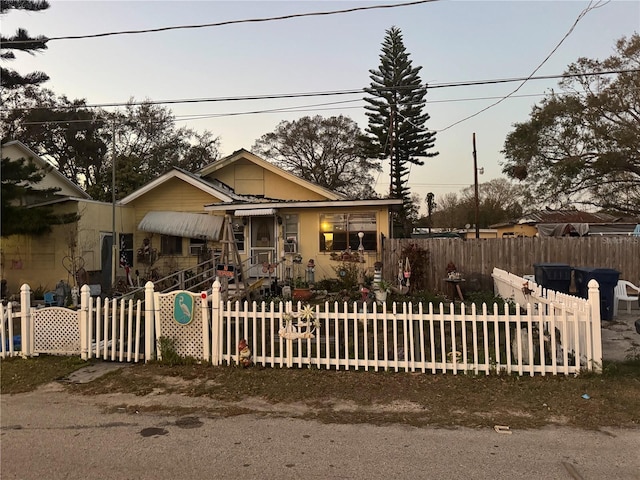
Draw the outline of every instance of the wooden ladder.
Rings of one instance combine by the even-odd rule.
[[[233,230],[232,219],[230,215],[225,215],[225,227],[223,228],[222,249],[220,260],[220,264],[216,270],[216,273],[220,280],[222,288],[221,293],[224,301],[231,300],[231,301],[240,300],[245,297],[249,300],[253,292],[259,289],[262,285],[262,278],[251,284],[245,274],[240,256],[236,244]],[[230,286],[229,282],[232,277],[234,281],[235,292],[230,296]]]

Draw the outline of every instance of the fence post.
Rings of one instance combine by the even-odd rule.
[[[146,363],[155,358],[155,330],[154,332],[155,318],[154,291],[154,286],[153,282],[149,281],[145,284],[145,363]]]
[[[595,372],[600,373],[602,372],[602,351],[601,328],[600,297],[599,284],[595,279],[591,279],[588,283],[588,299],[590,307],[590,324],[592,339],[592,346],[593,352],[591,352],[593,360],[592,365],[588,365],[587,368],[592,368]],[[580,359],[576,359],[577,364]]]
[[[88,329],[89,310],[91,307],[90,287],[86,284],[81,287],[80,296],[80,336],[81,358],[84,360],[88,360],[89,347],[91,344],[91,340],[88,336],[89,327]]]
[[[219,346],[221,341],[220,334],[221,311],[220,307],[221,295],[220,293],[221,289],[221,284],[217,276],[212,286],[212,293],[211,300],[212,306],[211,310],[212,314],[211,319],[211,325],[212,365],[216,366],[220,364],[220,350]]]
[[[21,355],[24,357],[31,356],[33,352],[33,331],[31,319],[31,290],[28,284],[22,284],[20,291],[21,317]],[[13,342],[12,337],[8,342]],[[11,317],[7,320],[12,321]]]
[[[200,295],[201,301],[201,313],[202,331],[203,353],[204,360],[210,361],[210,341],[211,337],[209,329],[208,308],[208,295],[206,291],[202,291]]]

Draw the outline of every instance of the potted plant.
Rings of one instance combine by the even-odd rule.
[[[387,295],[391,290],[392,284],[383,279],[382,279],[374,284],[374,289],[376,300],[383,303],[386,302]]]
[[[292,293],[293,300],[307,301],[312,297],[313,293],[312,293],[310,284],[301,277],[297,277],[294,282]]]

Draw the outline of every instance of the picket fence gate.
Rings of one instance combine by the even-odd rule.
[[[479,373],[506,372],[520,375],[575,374],[582,370],[601,371],[602,354],[598,284],[592,279],[587,300],[532,288],[524,303],[484,306],[480,310],[460,304],[414,306],[408,303],[385,305],[335,302],[312,306],[289,302],[222,302],[219,281],[214,283],[211,291],[198,294],[182,291],[163,294],[155,292],[151,282],[145,285],[145,300],[92,298],[87,285],[81,289],[79,310],[54,307],[31,308],[29,285],[22,286],[20,311],[15,311],[11,304],[2,307],[1,356],[31,356],[41,354],[79,355],[83,358],[125,362],[151,361],[162,357],[161,345],[169,346],[176,354],[216,365],[238,365],[249,359],[254,364],[270,367],[373,370],[442,373]],[[494,271],[497,290],[508,288],[522,292],[524,279],[507,273]],[[190,317],[180,318],[181,297],[189,303]],[[20,324],[20,346],[13,341],[16,321]]]

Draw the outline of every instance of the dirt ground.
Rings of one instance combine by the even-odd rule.
[[[604,363],[602,374],[587,373],[569,377],[560,376],[466,375],[303,369],[216,367],[205,365],[120,364],[95,362],[88,365],[76,358],[48,357],[29,359],[4,359],[1,363],[2,394],[35,391],[40,393],[55,392],[84,396],[109,411],[137,413],[199,414],[214,417],[247,414],[308,419],[329,423],[403,424],[417,426],[451,427],[455,426],[482,427],[504,425],[514,428],[535,428],[554,425],[593,429],[640,426],[640,335],[635,330],[634,323],[640,312],[635,309],[631,315],[623,311],[613,322],[603,322],[602,334]]]

